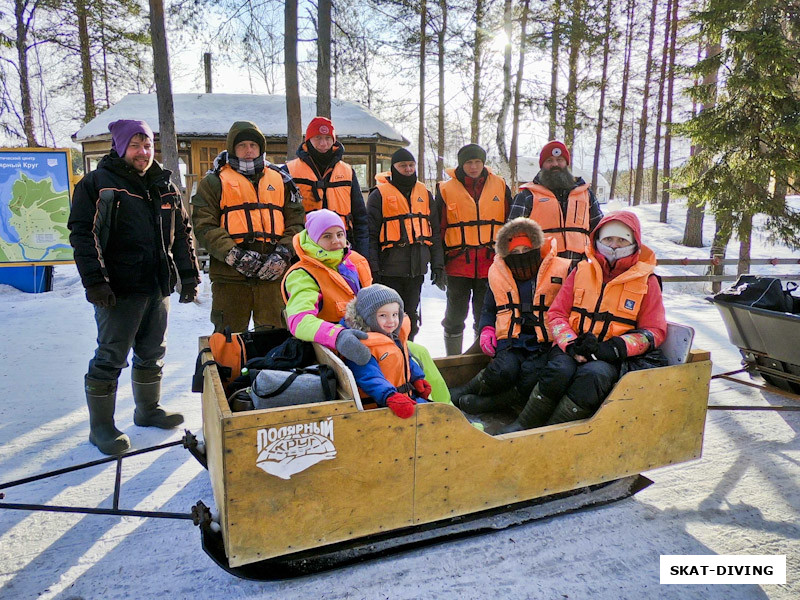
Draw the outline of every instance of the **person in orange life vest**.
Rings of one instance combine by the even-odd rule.
[[[361,288],[373,282],[367,259],[356,252],[350,250],[341,220],[333,211],[323,209],[309,214],[306,220],[306,229],[294,236],[293,243],[299,261],[287,270],[282,283],[283,300],[286,304],[287,325],[291,333],[301,340],[318,343],[338,352],[345,358],[359,364],[367,364],[371,353],[361,341],[368,337],[365,333],[344,328],[339,322],[344,316],[347,305]]]
[[[362,365],[345,358],[345,363],[352,371],[362,397],[373,400],[381,407],[389,407],[396,416],[408,418],[414,414],[415,404],[427,402],[431,392],[431,386],[424,378],[424,371],[411,356],[407,346],[408,335],[410,331],[410,319],[404,313],[403,300],[395,290],[379,283],[360,289],[355,299],[349,303],[342,323],[353,331],[363,332],[368,336],[363,342],[369,350],[371,356],[368,362]]]
[[[526,406],[517,421],[504,432],[586,418],[594,414],[620,377],[628,371],[666,365],[667,361],[659,348],[666,336],[667,327],[660,285],[654,271],[656,258],[652,250],[641,243],[641,224],[633,212],[617,211],[603,218],[591,236],[592,246],[587,260],[580,262],[567,278],[547,314],[548,332],[557,346]]]
[[[352,167],[342,160],[345,148],[337,139],[333,123],[328,118],[317,116],[311,120],[306,131],[305,138],[296,153],[298,157],[286,163],[287,168],[303,196],[303,203],[306,214],[324,208],[336,212],[341,218],[349,241],[353,249],[363,256],[368,256],[369,248],[369,234],[365,204],[357,177]]]
[[[403,299],[406,312],[411,322],[411,332],[408,339],[413,340],[419,329],[418,309],[424,276],[430,263],[433,283],[443,286],[443,260],[438,218],[435,212],[432,195],[417,178],[415,158],[407,149],[399,149],[391,156],[391,173],[382,173],[376,176],[377,185],[370,193],[367,204],[370,238],[370,266],[374,274],[380,273],[380,282],[397,291]]]
[[[288,174],[266,161],[264,155],[266,140],[256,124],[248,121],[237,121],[231,126],[227,138],[227,149],[214,160],[214,166],[199,183],[192,201],[192,218],[198,238],[202,241],[210,256],[209,276],[212,282],[212,302],[210,318],[216,332],[229,328],[235,332],[247,330],[252,316],[255,326],[269,325],[282,328],[280,281],[292,258],[291,238],[303,228],[305,215],[299,195]]]
[[[559,256],[572,259],[574,263],[585,258],[585,249],[589,243],[589,235],[595,228],[603,216],[597,199],[587,183],[580,177],[575,177],[570,171],[570,152],[562,142],[554,140],[547,143],[540,152],[539,162],[540,170],[533,181],[522,185],[519,192],[512,201],[508,218],[530,217],[540,224],[546,236],[552,236],[557,240]]]
[[[527,400],[551,354],[552,346],[545,324],[545,314],[567,276],[572,261],[556,256],[556,241],[545,237],[540,226],[531,219],[520,217],[505,224],[497,234],[494,262],[489,270],[489,289],[486,294],[480,324],[480,345],[483,352],[494,359],[468,383],[451,391],[451,400],[464,411],[472,414],[502,409],[512,404],[517,397]]]
[[[476,144],[469,144],[458,150],[458,168],[446,170],[451,179],[437,185],[436,202],[439,213],[447,282],[447,303],[443,326],[446,351],[448,355],[460,354],[462,350],[463,332],[471,297],[474,328],[476,335],[487,287],[488,271],[494,257],[493,245],[496,233],[507,219],[511,193],[503,179],[492,173],[485,165],[486,151]]]

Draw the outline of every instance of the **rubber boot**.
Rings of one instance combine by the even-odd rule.
[[[107,455],[116,455],[126,452],[130,447],[130,438],[115,427],[114,418],[117,382],[113,381],[91,379],[87,376],[85,380],[85,391],[90,420],[90,428],[89,441],[103,453]]]
[[[489,391],[483,383],[481,371],[468,382],[466,384],[450,389],[450,394],[451,402],[457,407],[461,408],[460,403],[461,397],[470,394],[480,394],[481,392],[486,393]]]
[[[502,428],[498,433],[502,434],[516,432],[542,426],[547,422],[548,418],[552,415],[558,404],[556,401],[544,396],[540,391],[538,383],[532,391],[527,403],[514,422]]]
[[[180,413],[167,412],[159,405],[160,397],[162,372],[160,368],[150,369],[132,368],[132,378],[133,395],[136,407],[134,413],[134,422],[137,426],[148,427],[157,427],[163,429],[170,429],[178,426],[183,423],[184,418]]]
[[[463,333],[452,335],[445,332],[444,337],[446,356],[460,355],[462,353]]]
[[[475,414],[501,411],[513,404],[519,397],[516,389],[511,389],[494,395],[480,394],[465,394],[460,397],[460,408],[464,411],[471,414]]]
[[[555,410],[552,415],[545,424],[549,425],[574,421],[591,417],[594,411],[583,408],[574,403],[569,397],[564,396],[559,402]]]

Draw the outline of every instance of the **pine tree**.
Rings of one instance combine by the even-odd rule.
[[[800,82],[797,77],[800,60],[800,10],[794,0],[709,0],[706,9],[694,14],[694,18],[705,30],[723,41],[722,52],[699,61],[693,69],[700,76],[723,66],[724,76],[715,105],[701,112],[680,127],[680,132],[689,136],[700,151],[691,158],[684,171],[684,191],[692,202],[698,205],[706,203],[718,220],[728,223],[741,239],[748,238],[751,216],[761,213],[767,215],[766,229],[774,238],[795,248],[800,247],[796,232],[800,226],[800,214],[789,207],[775,189],[783,190],[787,185],[791,193],[799,193],[794,182],[800,162]],[[710,104],[712,88],[699,84],[690,91],[699,103]]]

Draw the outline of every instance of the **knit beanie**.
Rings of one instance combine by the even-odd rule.
[[[255,143],[259,146],[259,153],[263,154],[265,151],[264,143],[265,139],[263,134],[253,129],[245,129],[237,134],[233,143],[234,149],[238,143],[245,141],[251,141]]]
[[[415,158],[411,152],[404,148],[401,148],[395,151],[391,158],[391,164],[393,165],[398,162],[406,162],[410,161],[412,162],[416,162]]]
[[[599,230],[595,238],[597,240],[601,240],[607,237],[618,237],[628,240],[631,244],[635,243],[635,238],[632,229],[622,222],[617,220],[612,220],[603,225]]]
[[[146,122],[141,120],[128,120],[123,119],[112,122],[107,126],[112,135],[112,148],[120,157],[124,156],[131,139],[137,134],[142,134],[148,137],[151,141],[154,140],[154,135],[152,130]]]
[[[563,156],[569,166],[571,162],[570,158],[570,153],[563,142],[556,140],[552,140],[545,145],[540,152],[539,163],[540,168],[542,167],[545,160],[552,156],[556,157]]]
[[[399,312],[401,316],[398,328],[402,325],[404,309],[404,305],[401,297],[395,290],[386,286],[379,284],[374,284],[360,289],[356,297],[356,313],[364,320],[371,331],[381,331],[377,324],[376,313],[379,308],[389,303],[395,302],[399,304]]]
[[[314,243],[318,243],[318,241],[325,231],[330,228],[336,226],[341,227],[344,231],[344,225],[340,216],[336,213],[327,209],[321,209],[307,213],[305,225],[308,235]]]
[[[470,160],[477,159],[481,160],[484,164],[486,161],[486,152],[482,147],[477,144],[468,144],[459,149],[457,156],[458,162],[458,166],[463,168],[464,163]]]
[[[335,141],[336,139],[335,130],[332,121],[324,117],[318,116],[312,119],[308,125],[306,130],[305,139],[309,140],[316,135],[330,135]]]

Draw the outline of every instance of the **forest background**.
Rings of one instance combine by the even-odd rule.
[[[667,222],[670,198],[687,198],[684,245],[702,246],[702,219],[708,210],[715,214],[716,229],[710,252],[719,254],[733,235],[740,240],[739,271],[747,271],[753,215],[767,214],[766,228],[775,240],[797,248],[800,217],[786,195],[800,194],[800,2],[796,0],[323,0],[0,0],[0,146],[72,146],[70,135],[127,93],[160,92],[159,107],[172,91],[286,94],[291,150],[303,132],[292,107],[297,94],[316,96],[319,114],[329,114],[331,98],[360,102],[406,135],[417,158],[419,176],[430,183],[444,178],[444,167],[454,165],[456,149],[472,140],[488,149],[490,164],[516,187],[519,157],[536,157],[544,141],[559,138],[572,148],[573,163],[591,175],[593,186],[601,172],[610,183],[610,197],[636,204],[661,202],[661,222]]]

